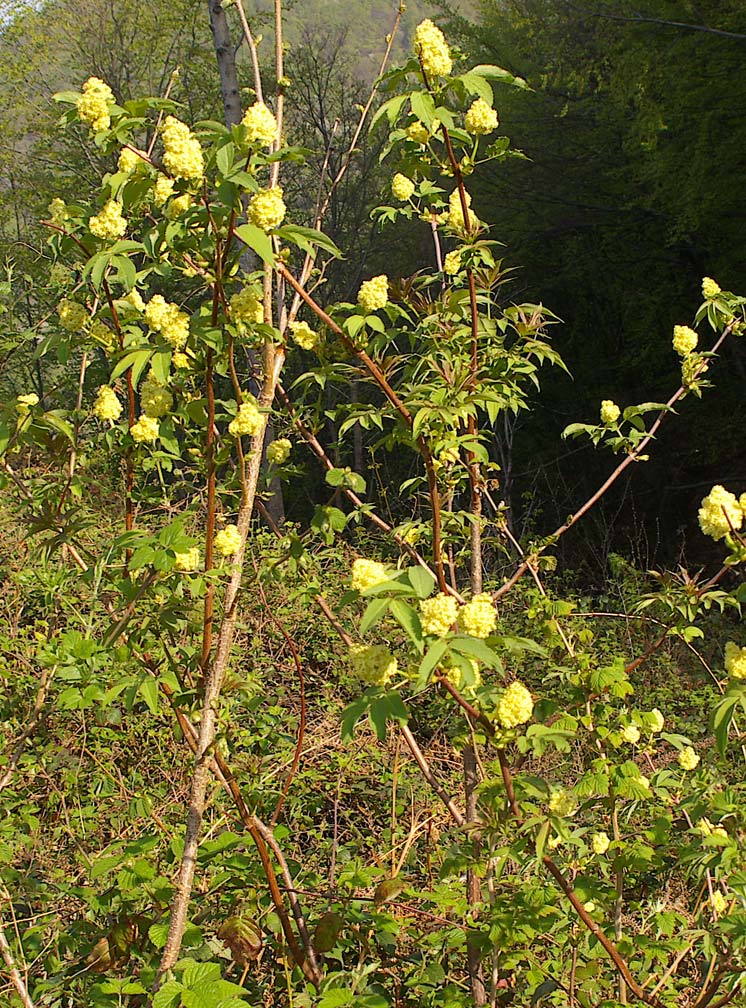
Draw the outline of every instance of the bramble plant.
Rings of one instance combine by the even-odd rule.
[[[611,475],[551,536],[520,545],[491,499],[500,475],[490,453],[491,430],[501,415],[529,410],[543,364],[565,367],[547,334],[556,319],[542,304],[511,304],[500,249],[473,205],[467,179],[481,165],[520,155],[498,131],[494,88],[527,86],[499,66],[462,67],[439,28],[426,19],[416,29],[412,58],[377,83],[387,94],[369,128],[387,130],[392,203],[374,211],[381,224],[425,222],[431,234],[433,267],[405,280],[378,274],[363,281],[356,302],[323,302],[324,261],[343,254],[323,232],[324,200],[309,222],[285,202],[280,176],[306,155],[283,137],[284,68],[271,109],[257,72],[254,100],[237,123],[186,122],[169,96],[118,103],[108,84],[92,76],[78,92],[59,93],[65,128],[81,130],[112,166],[89,201],[52,201],[46,223],[55,268],[68,267],[66,288],[37,352],[60,366],[54,392],[22,394],[4,407],[0,432],[3,471],[49,582],[36,605],[69,592],[64,619],[25,643],[31,668],[42,671],[37,710],[12,743],[2,771],[12,817],[1,835],[8,890],[24,890],[25,828],[37,830],[32,740],[43,710],[88,713],[104,741],[137,711],[145,750],[168,728],[192,760],[181,828],[153,806],[162,784],[136,797],[158,830],[114,824],[95,850],[83,832],[74,840],[88,877],[69,885],[74,921],[44,920],[47,896],[30,892],[22,899],[33,924],[9,935],[2,951],[14,991],[25,1005],[294,1006],[645,1005],[702,1008],[740,1002],[746,959],[746,869],[738,713],[746,707],[746,641],[728,641],[714,674],[722,694],[711,713],[715,745],[681,731],[675,716],[646,702],[635,672],[668,641],[696,641],[711,609],[740,611],[745,591],[728,576],[746,560],[746,498],[716,485],[701,503],[700,530],[723,546],[721,570],[679,583],[664,576],[656,593],[638,599],[638,613],[655,607],[661,631],[641,654],[611,653],[572,600],[554,596],[545,580],[553,546],[647,450],[679,401],[707,389],[704,373],[724,342],[744,332],[746,301],[707,279],[693,325],[713,330],[713,343],[685,324],[674,328],[673,347],[682,360],[682,383],[666,403],[600,404],[600,422],[566,428],[622,455]],[[340,661],[323,655],[324,679],[342,663],[344,759],[355,759],[353,738],[367,720],[382,745],[375,751],[392,800],[390,825],[375,812],[370,836],[339,846],[335,799],[333,843],[305,860],[303,839],[278,820],[298,781],[302,728],[282,793],[261,774],[287,727],[256,684],[246,688],[244,611],[273,591],[293,599],[292,619],[313,608],[328,620]],[[395,527],[379,514],[362,475],[331,461],[319,438],[329,407],[317,390],[355,381],[360,395],[330,408],[342,441],[357,429],[377,433],[377,450],[413,459],[406,482],[387,489],[412,503],[407,519]],[[335,497],[317,508],[307,526],[277,526],[266,508],[272,479],[302,482],[305,447],[321,462]],[[307,632],[267,605],[300,675],[320,660]],[[517,557],[512,575],[496,584],[483,555],[482,531],[493,524]],[[407,778],[425,812],[400,834],[399,752],[408,749],[420,776]],[[95,512],[98,482],[114,474],[118,491]],[[427,751],[434,722],[444,725],[446,743]],[[462,764],[463,799],[454,793],[454,750]],[[342,547],[355,534],[357,557]],[[356,531],[368,522],[377,539]]]

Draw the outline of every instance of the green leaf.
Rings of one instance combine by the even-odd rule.
[[[414,685],[415,692],[423,691],[429,683],[432,672],[441,661],[448,650],[451,642],[442,639],[436,641],[426,652],[419,666],[418,671],[417,678]]]
[[[407,602],[397,598],[390,601],[390,611],[400,625],[405,631],[419,652],[422,653],[424,646],[422,630],[419,617],[417,613]]]
[[[407,575],[410,582],[419,599],[425,599],[431,594],[436,582],[435,576],[428,570],[420,566],[408,568]]]
[[[157,680],[149,675],[141,682],[138,693],[146,703],[152,715],[158,714],[159,700],[159,689]]]
[[[412,93],[410,97],[411,108],[414,115],[426,126],[430,128],[435,117],[435,105],[432,96],[427,92],[421,92],[417,91]]]
[[[527,90],[532,90],[523,78],[512,75],[511,73],[500,67],[493,65],[477,65],[472,68],[470,72],[484,78],[494,79],[506,84]]]
[[[322,232],[315,229],[293,225],[287,225],[277,229],[275,233],[282,238],[296,245],[303,250],[312,254],[316,245],[336,258],[343,258],[342,253],[333,241]]]
[[[263,230],[252,224],[246,223],[235,229],[236,235],[263,260],[265,264],[273,265],[274,261],[274,254],[269,236]]]
[[[451,646],[453,650],[471,657],[475,658],[480,661],[486,666],[503,671],[504,667],[502,660],[483,640],[472,637],[459,636],[451,640]]]
[[[175,980],[171,980],[166,982],[152,998],[152,1008],[174,1008],[181,1003],[181,995],[184,989],[181,983]]]
[[[381,620],[388,609],[390,600],[384,597],[380,597],[371,599],[366,609],[360,624],[360,633],[364,634]]]
[[[223,176],[228,176],[233,165],[235,154],[235,148],[233,142],[228,142],[218,149],[216,159],[217,167]]]
[[[133,382],[136,386],[141,375],[153,354],[153,350],[139,348],[125,354],[115,366],[110,377],[112,381],[132,368],[132,376]]]
[[[467,91],[472,94],[476,94],[491,106],[494,100],[492,89],[487,80],[481,75],[472,70],[465,73],[454,79],[462,82]]]
[[[395,96],[389,99],[380,106],[371,119],[369,130],[372,131],[385,114],[390,125],[398,118],[402,107],[408,96],[405,94]]]

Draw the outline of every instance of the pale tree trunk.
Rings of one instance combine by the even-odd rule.
[[[236,125],[241,121],[243,114],[240,97],[235,57],[236,50],[231,37],[230,28],[226,14],[220,0],[208,0],[208,9],[220,79],[226,126]],[[272,518],[278,525],[282,525],[285,519],[284,504],[281,481],[275,476],[270,483],[271,497],[267,500],[265,505]],[[257,268],[250,253],[245,252],[246,262],[241,263],[247,273]],[[265,446],[274,439],[274,426],[271,417],[267,426]],[[267,463],[263,454],[263,466]]]

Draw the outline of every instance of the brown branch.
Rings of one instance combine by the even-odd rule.
[[[21,1001],[24,1008],[34,1008],[34,1003],[32,1000],[25,982],[16,965],[12,950],[6,936],[2,917],[0,917],[0,949],[6,968],[6,972]]]

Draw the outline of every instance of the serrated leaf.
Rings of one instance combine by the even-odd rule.
[[[411,108],[414,115],[429,129],[435,116],[435,105],[432,97],[429,93],[417,91],[412,93],[410,97]]]
[[[424,646],[422,630],[419,617],[417,613],[407,602],[397,598],[390,601],[390,611],[400,625],[405,631],[419,652],[422,653]]]
[[[432,592],[436,582],[435,576],[428,570],[420,566],[408,568],[407,575],[410,582],[419,599],[426,599]]]
[[[526,90],[532,90],[523,78],[515,76],[509,72],[502,68],[494,65],[477,65],[470,69],[472,73],[484,78],[499,80],[500,82]]]

